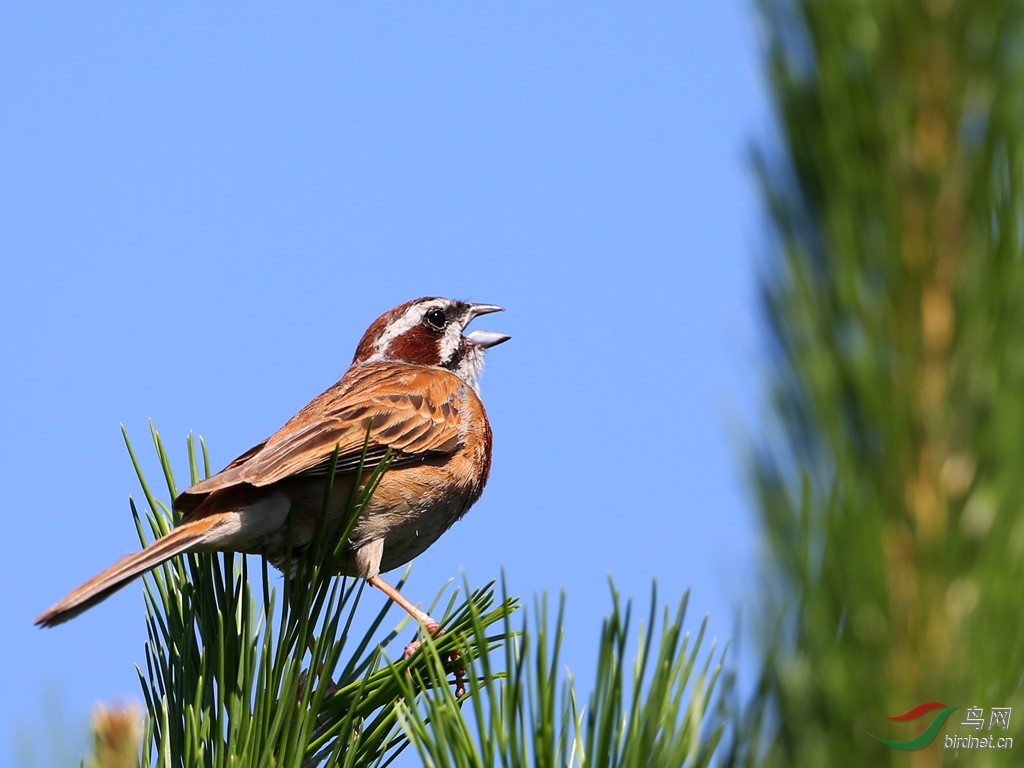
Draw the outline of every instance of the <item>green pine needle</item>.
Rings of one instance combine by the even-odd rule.
[[[631,608],[612,587],[612,611],[601,632],[597,681],[585,708],[580,707],[571,676],[559,666],[564,598],[551,622],[545,596],[535,604],[536,627],[513,628],[510,616],[519,604],[502,582],[500,596],[493,581],[480,588],[442,589],[430,610],[441,604],[442,635],[427,639],[411,658],[388,659],[384,651],[411,620],[405,616],[393,630],[384,627],[391,604],[386,600],[364,630],[356,614],[366,586],[365,580],[335,577],[326,566],[338,544],[318,535],[319,551],[290,561],[279,595],[263,562],[255,581],[262,586],[260,600],[252,593],[248,558],[230,554],[192,554],[172,559],[144,577],[148,640],[144,665],[138,672],[148,713],[141,762],[142,768],[180,766],[388,766],[404,752],[431,766],[577,766],[581,768],[647,766],[705,768],[722,733],[721,704],[714,706],[713,694],[725,654],[700,653],[706,619],[695,640],[684,632],[685,594],[674,614],[665,609],[659,621],[655,591],[633,665],[627,664]],[[172,512],[150,491],[133,448],[124,435],[149,508],[145,524],[133,501],[131,506],[142,544],[167,532],[175,521]],[[350,522],[362,512],[388,462],[387,456],[349,506]],[[169,495],[177,493],[169,459],[156,430],[151,431]],[[190,482],[200,479],[195,440],[188,438]],[[465,669],[467,695],[457,699],[451,683],[457,669]],[[207,448],[201,444],[204,472],[208,472]]]

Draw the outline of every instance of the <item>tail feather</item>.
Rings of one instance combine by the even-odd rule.
[[[46,627],[54,626],[69,620],[102,601],[141,575],[177,555],[198,548],[205,538],[205,534],[219,522],[217,514],[178,526],[143,550],[128,555],[77,588],[34,620],[34,625]]]

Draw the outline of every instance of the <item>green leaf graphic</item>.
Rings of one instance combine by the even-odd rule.
[[[939,713],[925,731],[916,737],[905,741],[892,741],[884,739],[873,734],[869,734],[878,741],[890,747],[901,750],[908,751],[920,749],[928,745],[934,738],[944,722],[947,718],[958,706],[949,706]]]

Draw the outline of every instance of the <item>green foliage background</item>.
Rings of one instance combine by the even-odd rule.
[[[928,720],[899,724],[885,720],[927,700],[959,705],[942,734],[1012,736],[1021,730],[979,732],[958,726],[966,707],[1011,707],[1024,719],[1024,615],[1020,603],[1024,574],[1024,395],[1024,185],[1024,44],[1021,3],[1002,0],[764,0],[760,6],[778,140],[761,142],[754,160],[771,225],[761,292],[772,350],[771,427],[751,457],[766,551],[759,628],[768,662],[741,750],[749,764],[778,766],[1007,765],[1023,750],[956,752],[937,744],[909,754],[880,745],[868,733],[899,741],[920,734]]]

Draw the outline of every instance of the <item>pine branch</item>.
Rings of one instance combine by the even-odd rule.
[[[401,707],[403,729],[419,753],[424,764],[438,768],[500,765],[506,768],[631,768],[643,766],[703,768],[709,765],[722,734],[721,708],[713,706],[725,652],[716,655],[714,642],[705,654],[700,650],[707,619],[694,639],[683,628],[687,598],[685,594],[673,616],[666,607],[659,623],[657,595],[653,589],[648,621],[640,626],[638,654],[631,666],[627,661],[631,604],[622,605],[613,585],[611,615],[606,619],[601,633],[596,683],[586,707],[581,710],[571,675],[559,669],[563,599],[552,624],[545,598],[535,606],[535,628],[531,631],[525,618],[520,630],[514,633],[508,613],[504,618],[505,644],[504,670],[495,671],[491,657],[480,657],[481,670],[469,717],[458,716],[463,705],[441,681],[440,655],[432,649],[432,695],[421,698],[419,710],[407,706],[414,692],[408,679],[402,680],[406,694]],[[487,640],[487,621],[471,603],[472,631],[469,644],[477,647]]]
[[[398,725],[399,712],[409,712],[431,687],[448,688],[452,664],[440,661],[457,650],[460,664],[468,664],[471,689],[481,681],[473,675],[473,662],[506,640],[505,635],[474,634],[469,627],[488,627],[508,617],[517,601],[507,597],[496,606],[493,585],[476,590],[461,602],[452,594],[442,618],[447,633],[426,643],[410,658],[389,662],[381,650],[396,637],[401,625],[380,636],[389,606],[382,608],[363,635],[355,635],[356,613],[366,584],[362,579],[336,578],[322,565],[335,544],[320,536],[321,551],[291,563],[281,592],[288,598],[280,605],[264,563],[259,575],[263,599],[256,601],[250,583],[249,560],[230,554],[193,554],[172,559],[146,577],[147,642],[145,669],[138,670],[147,710],[142,766],[324,765],[351,766],[385,765],[408,741]],[[173,523],[173,513],[151,492],[129,441],[128,447],[150,510],[146,521],[152,537],[164,534]],[[151,432],[171,499],[178,489],[166,451],[155,429]],[[350,521],[362,513],[386,461],[351,504]],[[200,479],[194,440],[188,442],[191,482]],[[132,509],[143,546],[149,537],[133,500]],[[203,464],[209,465],[203,445]]]

